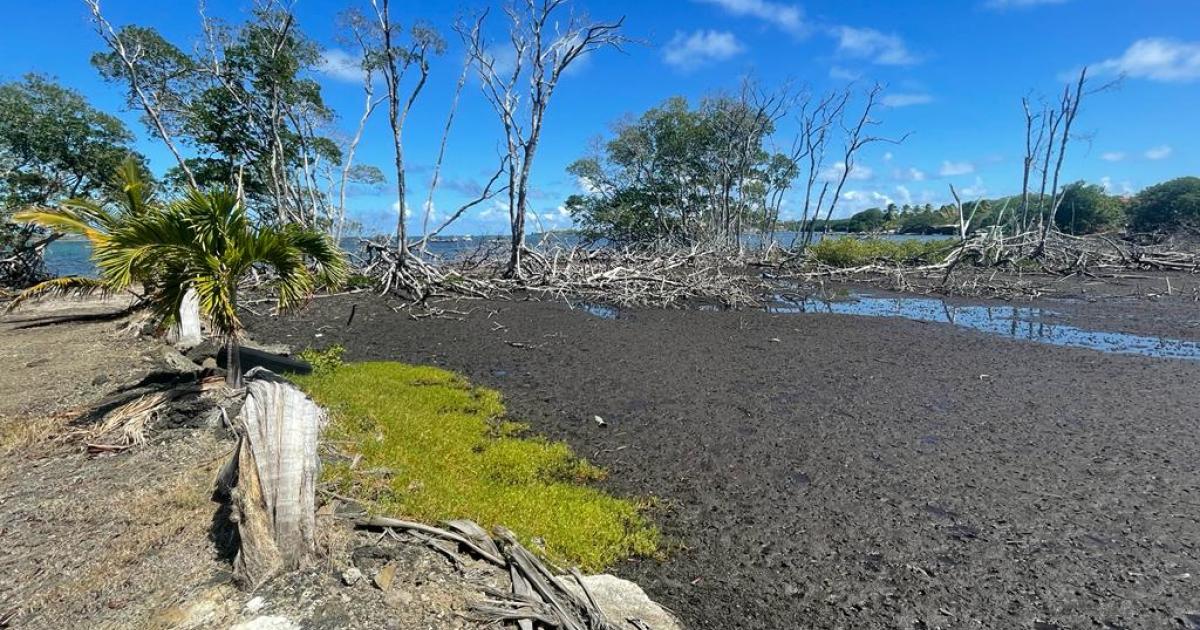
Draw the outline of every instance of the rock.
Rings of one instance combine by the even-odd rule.
[[[185,373],[189,373],[199,371],[201,367],[174,348],[169,346],[164,346],[161,351],[160,356],[163,361],[170,369]]]
[[[229,630],[300,630],[301,626],[285,617],[279,616],[260,616],[231,626]]]
[[[205,370],[216,370],[218,366],[217,360],[213,357],[206,357],[201,364],[201,368]]]
[[[344,584],[348,586],[353,586],[362,580],[364,577],[361,571],[356,567],[352,567],[342,572],[341,577]]]
[[[674,616],[661,606],[651,600],[638,584],[607,574],[583,576],[583,582],[609,620],[624,629],[633,630],[637,627],[629,620],[637,619],[653,630],[682,630],[682,626]],[[584,596],[574,579],[565,578],[561,580],[578,596]]]
[[[276,343],[274,344],[260,343],[247,339],[242,342],[242,347],[282,356],[289,356],[293,354],[292,348],[286,344]]]
[[[374,582],[377,587],[384,592],[388,591],[394,579],[397,568],[396,563],[389,563],[381,568],[374,578]]]
[[[257,596],[247,601],[243,608],[248,612],[252,614],[256,613],[264,607],[266,603],[263,597]]]
[[[110,382],[110,377],[106,374],[102,374],[95,377],[91,382],[92,386],[97,387],[104,385]]]

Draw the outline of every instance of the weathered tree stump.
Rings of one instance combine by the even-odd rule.
[[[249,372],[246,399],[236,423],[240,436],[233,459],[222,474],[222,485],[228,489],[231,500],[231,519],[237,526],[241,544],[234,562],[235,579],[246,588],[253,589],[280,572],[304,568],[315,553],[315,489],[319,468],[317,448],[319,433],[325,421],[324,411],[297,388],[279,376],[260,368]]]
[[[194,289],[187,289],[181,304],[178,316],[179,320],[168,333],[167,339],[171,344],[185,349],[194,347],[203,342],[203,334],[201,326],[199,298]]]

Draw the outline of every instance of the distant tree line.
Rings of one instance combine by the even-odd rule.
[[[1081,235],[1128,230],[1132,232],[1157,232],[1200,228],[1200,177],[1182,177],[1148,187],[1134,196],[1110,195],[1101,185],[1078,181],[1064,187],[1054,220],[1057,229],[1068,234]],[[835,232],[916,234],[920,235],[953,234],[957,231],[957,207],[953,204],[898,205],[893,203],[883,208],[869,208],[845,218],[818,223],[818,229]],[[1019,226],[1020,218],[1013,210],[1019,207],[1020,195],[963,202],[965,214],[970,217],[968,231],[1003,228],[1010,232]],[[804,229],[799,221],[785,221],[780,224],[780,229],[791,231]]]

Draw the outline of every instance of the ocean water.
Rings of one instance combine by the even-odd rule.
[[[75,275],[96,275],[96,268],[90,259],[91,249],[87,241],[59,239],[47,248],[45,259],[49,272],[56,276]],[[431,242],[430,249],[434,255],[447,258],[470,253],[481,247],[506,246],[508,241],[505,236],[478,236]],[[571,235],[530,235],[531,244],[536,247],[557,244],[569,247],[579,243],[578,237]],[[920,241],[944,239],[944,236],[898,235],[885,235],[887,240],[916,240]],[[360,247],[359,237],[342,238],[341,248],[349,252],[357,252]],[[776,241],[783,244],[790,244],[795,234],[786,232],[776,234]],[[748,247],[757,247],[763,238],[756,235],[748,235],[743,239]],[[844,234],[833,234],[836,239]],[[815,236],[820,241],[821,233]]]

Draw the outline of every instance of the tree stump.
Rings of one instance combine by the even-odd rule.
[[[199,298],[194,289],[187,289],[181,304],[178,316],[180,320],[171,329],[168,334],[168,341],[175,346],[187,349],[197,346],[203,342],[203,334],[201,326]]]
[[[246,399],[236,423],[240,434],[238,447],[223,476],[231,498],[231,520],[237,524],[241,544],[234,562],[234,575],[245,588],[254,589],[278,573],[303,568],[315,553],[315,490],[319,469],[317,448],[319,433],[325,422],[324,411],[296,387],[272,372],[258,368],[249,372]]]

